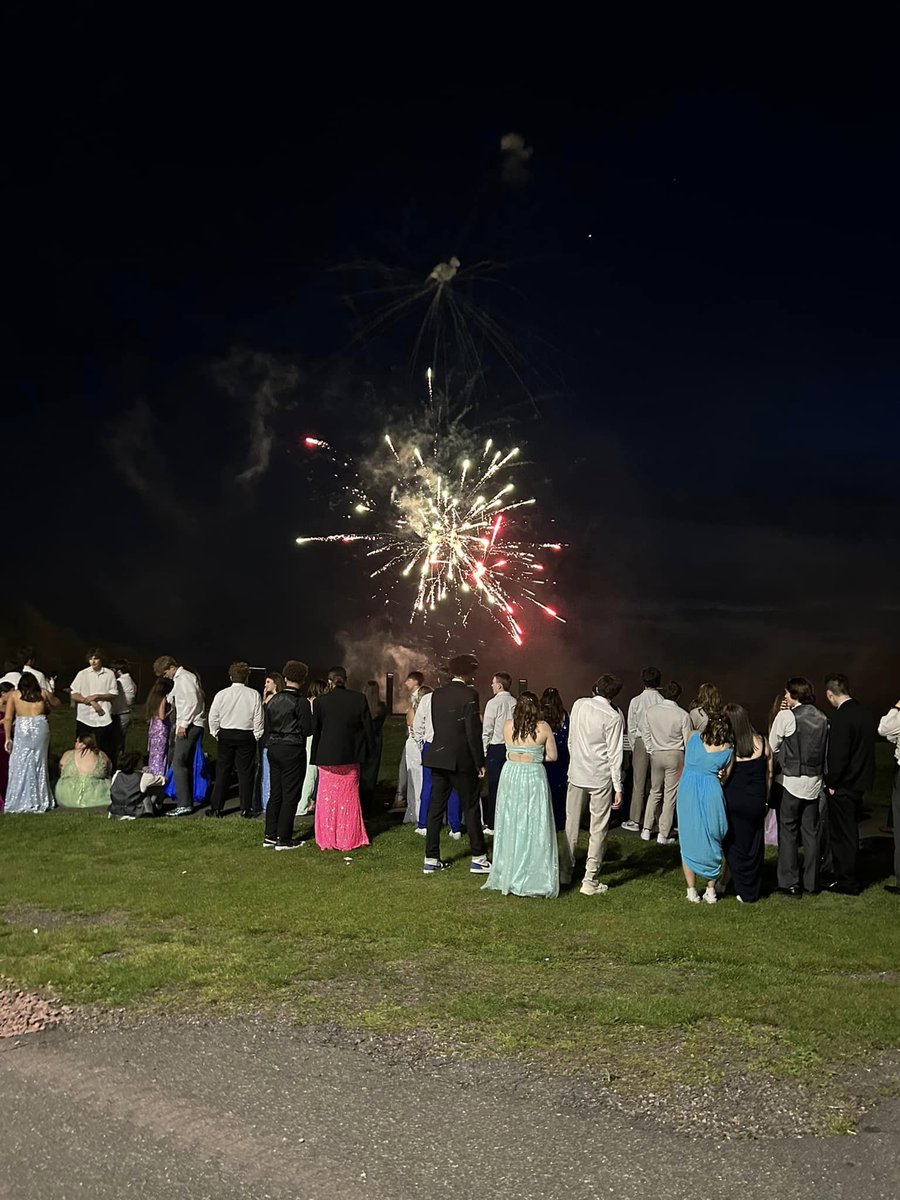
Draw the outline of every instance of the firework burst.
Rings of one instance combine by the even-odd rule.
[[[426,455],[414,441],[398,447],[389,432],[384,437],[381,461],[370,464],[373,479],[390,481],[365,488],[357,472],[344,487],[357,518],[384,521],[378,532],[344,533],[297,538],[297,543],[365,543],[368,557],[376,560],[370,575],[382,584],[387,598],[401,585],[409,586],[411,622],[428,617],[449,603],[464,623],[473,607],[481,606],[518,646],[524,644],[523,610],[533,605],[558,622],[564,619],[540,597],[546,586],[544,554],[562,549],[560,544],[516,540],[516,511],[535,505],[535,498],[514,499],[515,485],[508,477],[518,465],[518,447],[504,453],[487,440],[480,453],[458,458],[458,438],[433,435],[426,441]],[[327,442],[311,437],[303,439],[307,448],[325,453],[333,464],[351,470],[351,463],[336,456]]]

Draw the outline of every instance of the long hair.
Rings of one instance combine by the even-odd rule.
[[[780,691],[776,696],[769,711],[768,718],[768,728],[770,731],[775,719],[784,706],[785,700],[784,691]]]
[[[157,716],[161,702],[173,691],[174,681],[163,676],[155,681],[148,695],[146,703],[146,715],[148,721]]]
[[[364,691],[364,695],[369,709],[370,715],[374,718],[379,715],[381,706],[380,689],[377,681],[370,680],[365,684]]]
[[[562,727],[566,715],[566,711],[558,691],[555,687],[547,687],[542,694],[540,702],[540,718],[546,722],[554,733],[558,732]]]
[[[266,672],[264,683],[270,679],[275,686],[273,694],[277,694],[285,690],[285,679],[281,672],[272,670]]]
[[[539,701],[535,693],[526,690],[518,698],[513,714],[513,740],[532,738],[536,740],[537,724],[541,718]]]
[[[700,684],[696,698],[691,702],[690,709],[702,709],[708,716],[714,713],[722,711],[722,703],[718,687],[713,683],[705,682]]]
[[[729,720],[722,712],[714,712],[709,715],[709,722],[701,735],[703,742],[709,745],[731,745],[734,741],[734,735]]]
[[[324,694],[329,691],[328,683],[324,680],[318,678],[311,681],[308,687],[308,695],[310,699],[314,699]]]
[[[23,671],[19,682],[18,689],[22,700],[29,703],[35,703],[41,701],[43,697],[40,685],[36,677],[28,671]]]
[[[735,754],[738,759],[751,759],[755,752],[755,737],[759,736],[751,723],[748,712],[741,704],[731,703],[724,706],[723,714],[727,719],[733,733]]]

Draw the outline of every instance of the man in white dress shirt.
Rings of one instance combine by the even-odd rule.
[[[592,697],[575,700],[570,717],[569,740],[570,758],[566,807],[566,853],[560,860],[560,882],[571,882],[576,848],[585,804],[590,804],[590,838],[584,880],[580,889],[582,895],[595,896],[609,891],[607,886],[598,880],[603,859],[611,811],[622,805],[622,766],[624,747],[624,721],[621,713],[610,703],[621,690],[621,683],[614,675],[604,674],[595,682]]]
[[[891,807],[894,841],[894,864],[895,884],[885,885],[886,890],[896,895],[900,895],[900,701],[885,713],[878,726],[878,734],[884,737],[893,745],[895,753],[895,765],[892,790]]]
[[[816,707],[813,685],[804,677],[792,677],[786,684],[784,707],[776,715],[769,733],[770,747],[782,772],[782,794],[778,825],[778,861],[777,868],[778,890],[790,898],[800,899],[804,891],[814,894],[818,891],[821,847],[820,800],[823,792],[828,734],[828,718]],[[804,857],[801,875],[798,843],[802,845]]]
[[[217,692],[209,709],[209,728],[218,745],[215,785],[207,817],[223,817],[226,796],[235,768],[237,773],[241,817],[251,818],[257,746],[264,732],[263,706],[260,692],[245,685],[250,673],[250,664],[241,661],[230,664],[228,675],[232,686]]]
[[[629,820],[622,822],[621,828],[633,832],[640,832],[650,770],[649,735],[646,728],[645,716],[647,708],[660,703],[662,698],[658,690],[661,680],[661,673],[658,668],[650,667],[642,671],[643,691],[631,700],[628,711],[627,725],[632,755],[632,790]]]
[[[35,653],[32,648],[27,647],[17,652],[12,663],[8,664],[11,669],[7,673],[0,677],[0,683],[8,682],[17,688],[22,674],[27,671],[36,677],[42,691],[52,692],[47,676],[34,666]]]
[[[660,687],[661,703],[648,706],[644,713],[645,730],[649,739],[647,746],[650,755],[651,785],[641,835],[644,841],[650,841],[660,804],[663,808],[659,817],[658,844],[672,845],[677,840],[670,835],[674,824],[678,783],[683,769],[686,746],[694,730],[690,716],[677,702],[682,692],[681,685],[674,680]]]
[[[511,675],[505,672],[497,672],[491,679],[492,696],[485,706],[482,735],[484,748],[487,784],[487,796],[482,802],[484,832],[492,837],[495,820],[496,799],[500,776],[506,759],[506,752],[503,732],[506,721],[511,719],[517,700],[511,693]]]
[[[423,695],[420,691],[413,722],[412,733],[418,750],[420,763],[424,753],[429,749],[434,739],[434,728],[432,718],[432,700],[434,693],[430,690],[426,690]],[[426,822],[431,793],[432,779],[430,770],[422,764],[421,770],[422,776],[419,788],[419,805],[415,833],[423,837],[427,835]],[[462,815],[460,799],[457,790],[453,789],[448,800],[447,819],[451,831],[449,836],[454,840],[461,840]],[[451,677],[447,671],[440,669],[438,673],[438,682],[441,687],[449,682]]]
[[[171,762],[178,806],[167,815],[172,816],[183,816],[193,813],[193,764],[196,746],[202,734],[205,723],[204,700],[197,676],[180,665],[171,655],[157,657],[152,668],[156,676],[172,679],[174,686],[169,698],[174,710],[175,735]]]
[[[88,666],[77,674],[71,685],[71,699],[76,705],[76,735],[80,737],[90,735],[96,740],[98,748],[114,762],[116,753],[115,734],[112,715],[112,705],[117,695],[116,677],[113,671],[104,665],[103,652],[97,648],[87,651]]]

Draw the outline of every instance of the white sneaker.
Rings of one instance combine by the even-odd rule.
[[[649,842],[651,839],[651,833],[649,829],[643,829],[640,834],[641,840]]]
[[[687,900],[692,903],[700,903],[701,899],[696,889],[694,888],[688,888],[686,894]]]
[[[635,821],[629,821],[622,822],[620,827],[621,829],[632,832],[640,832],[640,826]]]
[[[672,845],[677,844],[677,838],[673,837],[664,837],[660,835],[656,838],[658,845]]]
[[[484,825],[483,829],[483,833],[485,836],[494,837],[494,830]]]
[[[587,896],[594,896],[604,894],[609,890],[606,884],[599,882],[595,883],[585,880],[582,884],[580,890],[581,894]]]
[[[415,833],[420,836],[425,837],[427,836],[427,831],[425,827],[416,826]]]
[[[451,831],[449,835],[451,839],[456,840],[460,840],[462,836],[461,832],[457,831]]]
[[[718,897],[715,888],[707,887],[703,895],[703,901],[708,904],[716,904],[718,901]]]

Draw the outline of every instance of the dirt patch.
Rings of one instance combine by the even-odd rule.
[[[18,906],[13,908],[5,909],[2,914],[3,920],[10,924],[29,926],[37,930],[70,927],[105,926],[123,926],[129,921],[128,914],[115,910],[93,914],[83,914],[40,909],[35,907]]]
[[[66,1006],[58,1004],[32,993],[18,990],[0,990],[0,1038],[18,1037],[52,1028],[62,1023],[71,1015],[72,1010]]]

